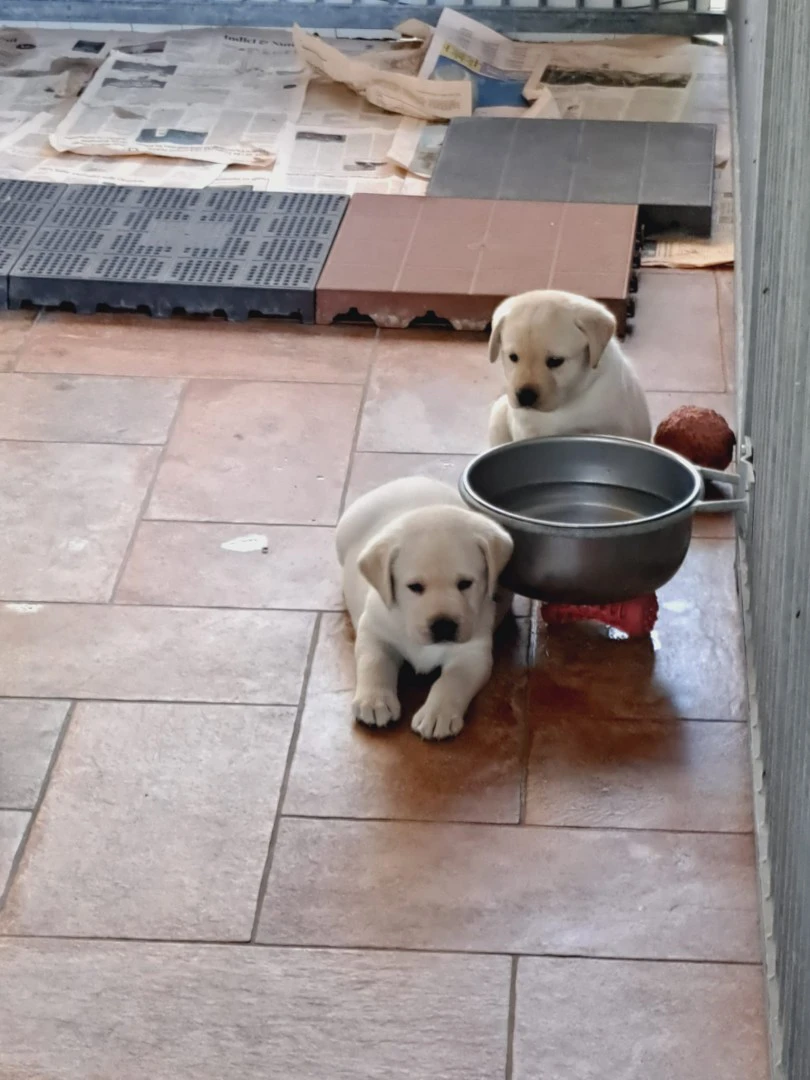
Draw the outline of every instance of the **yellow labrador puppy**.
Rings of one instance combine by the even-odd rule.
[[[383,727],[399,718],[398,672],[405,659],[420,673],[441,667],[441,675],[431,688],[424,706],[413,716],[412,729],[426,739],[445,739],[461,731],[468,705],[490,676],[492,665],[492,634],[511,604],[511,595],[500,590],[495,600],[497,581],[513,552],[512,538],[495,523],[466,509],[455,489],[438,481],[417,477],[390,482],[358,499],[342,516],[336,531],[337,552],[343,571],[344,596],[355,630],[356,687],[353,708],[355,719],[370,726]]]
[[[645,396],[634,370],[615,337],[616,318],[601,304],[581,296],[553,290],[538,290],[507,299],[494,311],[488,357],[493,364],[500,358],[506,378],[507,392],[495,402],[490,415],[489,438],[491,447],[528,438],[560,435],[599,434],[629,437],[645,441],[651,438],[651,420]]]

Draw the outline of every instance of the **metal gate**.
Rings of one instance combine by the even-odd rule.
[[[32,21],[145,24],[287,26],[295,22],[310,28],[329,28],[389,30],[408,17],[435,24],[444,5],[460,8],[479,20],[505,33],[627,33],[690,34],[723,30],[725,0],[448,0],[329,0],[0,0],[0,22],[12,25]]]
[[[756,482],[751,508],[740,539],[740,567],[747,621],[756,784],[760,798],[759,831],[766,934],[774,1008],[772,1034],[774,1056],[788,1080],[807,1080],[810,1076],[810,376],[810,7],[805,0],[733,0],[731,16],[739,191],[738,214],[737,310],[742,362],[741,429],[751,437]]]

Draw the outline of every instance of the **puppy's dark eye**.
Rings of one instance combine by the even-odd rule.
[[[512,363],[518,363],[519,359],[519,355],[513,352],[509,354],[509,358]]]
[[[417,582],[412,582],[407,585],[407,588],[411,591],[416,594],[422,594],[424,591],[424,584]]]
[[[460,579],[457,583],[457,587],[460,592],[466,591],[473,586],[473,581],[470,579]]]
[[[547,367],[551,369],[559,368],[565,361],[565,357],[557,356],[549,356],[546,361]]]

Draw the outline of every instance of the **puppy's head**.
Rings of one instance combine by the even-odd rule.
[[[459,507],[442,506],[413,510],[397,519],[369,543],[359,558],[359,569],[390,609],[396,609],[403,620],[406,637],[416,645],[470,641],[482,608],[492,598],[499,577],[512,554],[513,540],[501,527],[480,515]]]
[[[505,374],[509,400],[512,407],[550,412],[572,401],[583,388],[591,371],[598,366],[601,357],[616,329],[615,318],[604,306],[587,298],[568,293],[548,290],[531,292],[507,299],[496,310],[493,316],[489,352],[490,362],[501,360]]]

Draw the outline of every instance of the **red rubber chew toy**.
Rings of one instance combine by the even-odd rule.
[[[656,594],[648,594],[631,600],[607,605],[577,605],[557,603],[546,603],[541,605],[541,613],[544,620],[549,626],[584,621],[595,621],[614,628],[632,637],[646,636],[652,631],[656,623],[659,607]]]

